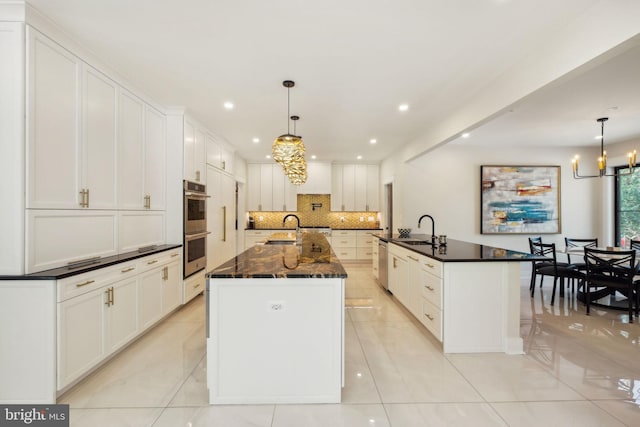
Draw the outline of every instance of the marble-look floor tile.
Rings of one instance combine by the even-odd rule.
[[[426,404],[385,404],[385,408],[390,421],[393,426],[410,427],[444,427],[459,426],[480,427],[501,426],[506,427],[507,425],[497,413],[486,403],[430,403]]]
[[[497,403],[491,404],[494,408],[506,422],[510,426],[524,427],[555,426],[605,427],[624,427],[624,424],[591,402],[583,401],[550,402],[541,401],[539,402],[521,402]]]
[[[345,403],[380,403],[380,398],[374,380],[363,352],[353,324],[347,323],[345,327],[345,384],[342,390],[341,402]]]
[[[640,425],[640,400],[595,400],[593,403],[620,421],[629,426],[636,426]],[[640,387],[639,384],[636,388]]]
[[[217,405],[213,406],[206,406],[182,408],[167,408],[152,427],[176,427],[180,426],[197,427],[271,427],[273,418],[274,410],[273,405],[236,405],[222,406]]]
[[[69,416],[69,423],[70,427],[112,427],[117,426],[148,427],[153,426],[155,422],[163,411],[163,408],[107,408],[103,409],[70,409]]]
[[[553,375],[536,361],[525,355],[485,354],[455,354],[446,356],[459,371],[488,402],[512,401],[551,400],[584,400],[584,397],[573,390]]]
[[[168,406],[173,407],[204,406],[209,405],[209,393],[207,385],[206,370],[206,357],[203,357],[199,364],[195,367],[193,371],[184,382],[171,401]]]
[[[384,409],[382,405],[340,404],[335,405],[279,405],[275,408],[272,427],[373,427],[383,427],[391,425],[387,417]]]

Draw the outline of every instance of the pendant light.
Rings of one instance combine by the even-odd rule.
[[[596,119],[601,125],[601,133],[600,140],[601,144],[600,156],[597,160],[598,164],[598,174],[594,175],[579,175],[579,157],[576,155],[572,161],[573,178],[575,179],[610,177],[629,175],[633,174],[635,172],[636,160],[636,150],[627,153],[628,165],[628,172],[606,173],[607,159],[606,151],[604,149],[604,123],[609,120],[607,117]]]
[[[285,167],[285,164],[292,161],[295,161],[295,158],[304,156],[305,148],[302,139],[298,136],[291,134],[289,130],[290,98],[290,88],[295,87],[295,82],[290,80],[283,81],[283,86],[287,88],[288,107],[287,108],[287,133],[279,136],[272,145],[272,158]]]
[[[300,185],[305,183],[307,178],[307,166],[306,161],[303,155],[294,155],[292,159],[284,163],[283,164],[284,171],[287,176],[292,184],[296,185]],[[294,136],[297,132],[297,122],[301,117],[294,115],[290,117],[294,124]],[[300,136],[297,137],[301,138]]]

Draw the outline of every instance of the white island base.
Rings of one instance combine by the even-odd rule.
[[[344,377],[344,278],[209,278],[207,297],[208,322],[207,341],[207,379],[210,404],[334,403],[340,403]]]

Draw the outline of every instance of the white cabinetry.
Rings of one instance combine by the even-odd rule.
[[[205,135],[206,147],[206,163],[211,166],[229,173],[233,173],[233,153],[227,149],[225,145],[212,135]]]
[[[118,188],[120,209],[140,210],[144,209],[163,210],[165,205],[166,143],[166,122],[165,117],[148,106],[132,94],[123,89],[120,94],[119,107],[119,145],[118,171],[119,184]]]
[[[248,210],[253,211],[297,211],[297,187],[290,183],[290,182],[282,170],[281,166],[277,164],[254,164],[248,164]]]
[[[194,121],[185,117],[184,122],[184,179],[195,182],[204,183],[206,170],[205,147],[205,134],[199,128]]]
[[[378,178],[379,174],[377,165],[373,165],[333,164],[332,169],[331,206],[331,211],[375,211],[379,210],[379,191]]]
[[[184,281],[183,286],[182,303],[185,304],[195,297],[197,295],[203,292],[206,288],[206,279],[205,272],[201,272],[194,274]]]
[[[373,238],[371,246],[372,256],[372,274],[374,278],[379,279],[379,239],[377,238]]]
[[[408,251],[398,247],[399,246],[388,244],[388,286],[389,290],[403,305],[407,306],[408,304],[409,293],[408,286],[408,261],[406,257]]]
[[[95,257],[103,257],[118,254],[118,223],[116,211],[102,211],[48,210],[32,209],[27,211],[27,228],[26,232],[27,252],[27,273],[35,272],[57,267],[68,263]]]
[[[334,252],[339,259],[343,261],[350,260],[355,260],[357,257],[357,234],[356,230],[332,230],[331,241],[331,245]]]
[[[307,175],[308,177],[306,182],[298,187],[298,193],[303,194],[330,194],[332,190],[331,188],[332,176],[332,167],[330,163],[316,162],[311,161],[307,163]]]
[[[267,237],[272,234],[278,232],[282,232],[282,230],[277,230],[262,229],[258,230],[245,230],[245,235],[244,240],[246,250],[247,249],[257,244],[264,243]]]
[[[162,211],[123,211],[119,213],[119,224],[118,228],[119,232],[118,247],[118,252],[123,253],[154,245],[159,245],[165,243],[165,213]]]
[[[57,327],[57,389],[61,390],[77,380],[111,354],[121,348],[178,306],[181,300],[179,275],[181,248],[171,250],[60,280],[57,284],[58,318]]]
[[[211,270],[236,254],[235,212],[235,180],[230,176],[225,173],[210,166],[207,166],[207,192],[210,196],[207,200],[207,228],[210,233],[207,237],[207,270]]]
[[[32,28],[28,28],[29,49],[27,66],[28,72],[27,92],[28,122],[27,133],[28,183],[27,208],[52,208],[71,209],[80,208],[81,197],[78,193],[82,188],[80,163],[81,159],[80,142],[80,60],[66,50]]]

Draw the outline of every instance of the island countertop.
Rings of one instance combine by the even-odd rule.
[[[442,262],[528,262],[545,259],[528,253],[451,239],[448,239],[446,246],[433,246],[429,244],[414,244],[419,241],[430,241],[430,236],[423,234],[413,234],[407,238],[402,238],[397,234],[378,233],[373,235],[381,240],[398,245],[422,255],[429,257]]]
[[[325,236],[319,233],[302,233],[302,245],[289,244],[279,245],[256,245],[246,250],[208,273],[208,278],[346,278],[347,274],[339,260],[334,253]]]

